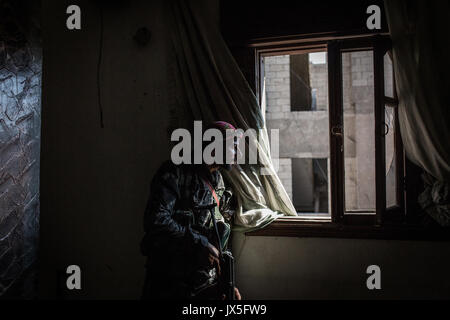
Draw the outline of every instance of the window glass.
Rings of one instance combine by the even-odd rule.
[[[396,163],[395,140],[395,109],[391,107],[385,106],[385,146],[386,168],[386,204],[387,208],[393,207],[398,205],[397,198],[397,168]]]
[[[330,215],[329,204],[329,126],[328,103],[328,68],[326,51],[321,52],[263,57],[264,90],[265,116],[268,130],[279,129],[279,168],[278,175],[297,210],[300,215],[323,214]]]
[[[344,165],[345,187],[345,212],[355,214],[374,213],[376,208],[375,167],[375,125],[374,102],[374,84],[373,51],[362,51],[358,52],[342,53],[343,99]]]
[[[393,69],[393,65],[392,60],[389,54],[387,52],[384,57],[384,75],[385,95],[387,97],[394,98],[394,84]]]

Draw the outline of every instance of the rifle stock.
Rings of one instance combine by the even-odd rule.
[[[224,251],[222,254],[222,266],[221,270],[222,270],[220,278],[221,285],[222,291],[226,296],[226,300],[236,300],[235,293],[235,282],[234,261],[234,257],[230,251]]]

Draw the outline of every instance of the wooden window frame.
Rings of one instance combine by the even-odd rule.
[[[391,50],[391,41],[388,35],[374,35],[349,38],[307,40],[303,39],[300,43],[290,41],[287,45],[276,41],[255,46],[255,77],[257,98],[261,103],[261,90],[264,78],[263,57],[297,53],[308,53],[327,50],[328,54],[329,99],[330,163],[332,169],[330,173],[331,181],[331,218],[325,219],[318,217],[292,217],[280,218],[263,229],[246,233],[247,236],[304,237],[358,238],[375,239],[418,240],[450,240],[448,233],[436,231],[428,231],[419,226],[410,226],[406,224],[405,165],[405,156],[400,136],[398,113],[398,99],[395,87],[395,75],[394,80],[394,98],[385,97],[384,89],[384,56]],[[376,195],[376,213],[372,215],[345,214],[344,191],[344,157],[341,148],[343,141],[339,141],[340,137],[331,133],[333,127],[343,127],[342,52],[373,50],[374,74],[375,120],[375,155],[376,179],[375,183]],[[386,208],[385,135],[385,106],[392,106],[395,110],[395,131],[397,198],[398,207]]]
[[[406,186],[405,179],[406,181],[405,163],[406,157],[401,136],[398,110],[399,104],[398,96],[396,88],[396,82],[394,70],[394,59],[393,59],[391,46],[389,46],[384,48],[384,52],[390,56],[393,67],[393,98],[385,95],[384,88],[384,84],[383,87],[384,105],[383,109],[387,107],[391,107],[394,109],[395,123],[394,143],[396,150],[403,150],[400,158],[397,153],[396,162],[396,179],[397,183],[396,194],[397,206],[386,208],[381,219],[387,223],[396,223],[400,222],[406,218],[407,211],[406,210]],[[384,69],[382,70],[383,79],[384,81]],[[380,59],[384,59],[384,56]]]

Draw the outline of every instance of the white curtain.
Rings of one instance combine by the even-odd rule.
[[[449,36],[450,4],[448,0],[433,1],[413,0],[386,0],[385,4],[387,16],[393,44],[393,53],[397,86],[399,97],[399,119],[402,138],[408,158],[425,170],[424,179],[425,190],[420,196],[418,201],[424,211],[442,226],[450,226],[450,202],[449,191],[450,169],[450,120],[449,116],[450,104],[450,40]]]
[[[261,110],[256,98],[234,59],[220,33],[217,22],[211,19],[211,15],[205,8],[209,7],[206,0],[172,0],[168,6],[169,17],[172,29],[172,41],[175,65],[171,67],[174,86],[171,110],[173,127],[192,127],[193,120],[201,120],[205,124],[219,120],[226,121],[245,131],[250,128],[257,130],[262,129],[262,133],[252,137],[258,148],[264,164],[270,175],[260,175],[261,166],[243,166],[239,169],[235,168],[229,173],[223,172],[225,178],[233,187],[238,203],[234,230],[248,231],[266,226],[280,216],[285,215],[295,216],[296,212],[294,207],[274,169],[271,159],[267,132]]]
[[[450,121],[449,117],[450,103],[450,30],[449,26],[450,16],[450,1],[446,0],[433,1],[413,0],[386,0],[385,4],[387,16],[393,44],[393,51],[397,89],[399,96],[399,116],[402,138],[408,157],[414,162],[440,181],[450,181]]]

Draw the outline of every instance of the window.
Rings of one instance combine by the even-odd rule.
[[[369,50],[362,51],[343,52],[341,56],[342,60],[341,66],[342,78],[343,116],[343,141],[344,165],[344,214],[375,214],[376,210],[376,174],[375,163],[376,159],[375,150],[375,111],[374,70],[373,51]]]
[[[395,86],[392,56],[391,51],[387,51],[383,57],[384,67],[384,120],[385,130],[384,134],[385,148],[385,161],[386,169],[385,173],[386,181],[386,210],[399,213],[403,210],[404,194],[402,186],[403,182],[404,163],[402,154],[397,151],[402,149],[402,143],[400,133],[398,118],[398,101]]]
[[[324,235],[337,234],[343,230],[362,230],[367,235],[373,232],[375,237],[380,227],[392,226],[394,221],[399,222],[405,216],[404,195],[404,154],[400,136],[398,117],[398,104],[389,38],[378,37],[310,42],[306,45],[291,44],[286,47],[266,45],[256,49],[257,65],[258,92],[268,129],[280,129],[280,167],[279,176],[297,211],[298,217],[286,217],[268,228],[274,231],[284,231],[286,235],[300,235],[295,231],[315,230],[311,234]],[[271,235],[263,230],[253,234]]]
[[[330,152],[329,148],[328,79],[328,69],[326,48],[315,52],[297,53],[266,56],[262,58],[264,70],[264,95],[266,123],[269,129],[278,129],[280,133],[280,164],[278,174],[300,217],[301,216],[321,216],[330,218],[329,169]]]

